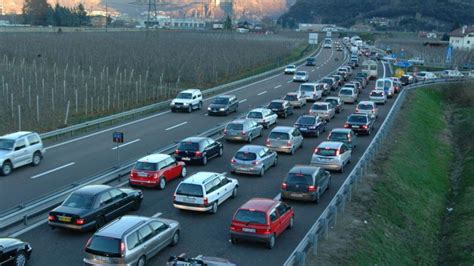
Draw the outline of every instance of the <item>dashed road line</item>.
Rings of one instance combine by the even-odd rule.
[[[274,89],[278,89],[278,88],[282,87],[282,85],[278,85],[274,87]]]
[[[168,131],[184,125],[188,123],[187,121],[182,123],[181,123],[174,126],[170,127],[164,130]]]
[[[263,91],[263,92],[256,94],[259,96],[267,93],[267,91]]]
[[[137,142],[141,140],[142,139],[135,139],[135,140],[128,142],[112,148],[112,150],[120,149],[121,148]]]
[[[36,175],[32,177],[31,178],[31,179],[35,179],[40,177],[51,173],[65,168],[71,166],[75,164],[75,162],[72,162],[67,164],[53,169],[40,174]]]
[[[243,103],[247,101],[247,99],[242,99],[244,100],[240,100],[239,103]]]

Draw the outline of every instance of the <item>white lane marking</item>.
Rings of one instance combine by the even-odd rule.
[[[294,80],[291,80],[287,81],[287,83],[292,83],[293,81]]]
[[[40,220],[42,221],[37,222],[37,223],[25,228],[14,233],[9,236],[9,237],[14,238],[16,238],[21,235],[42,225],[48,222],[46,221],[48,220],[44,219]]]
[[[188,123],[187,121],[182,123],[181,123],[174,126],[170,127],[164,130],[168,131],[184,125]]]
[[[112,150],[120,149],[121,148],[127,146],[136,142],[140,141],[142,139],[135,139],[135,140],[128,142],[112,148]]]
[[[240,100],[239,103],[242,103],[247,101],[247,99],[242,99],[244,100]]]
[[[71,162],[71,163],[61,166],[51,170],[45,172],[34,176],[32,177],[31,178],[31,179],[35,179],[37,178],[48,174],[62,169],[73,165],[75,164],[75,162]]]
[[[163,213],[159,212],[150,217],[153,218],[157,218],[161,216],[162,214]]]
[[[278,88],[282,87],[282,85],[278,85],[274,87],[274,89],[278,89]]]
[[[281,193],[278,194],[272,199],[278,201],[281,199]]]
[[[205,114],[204,115],[204,116],[208,116],[210,114],[207,113]]]
[[[256,94],[259,96],[267,93],[267,91],[263,91],[263,92]]]
[[[314,69],[310,70],[313,72],[316,70]]]

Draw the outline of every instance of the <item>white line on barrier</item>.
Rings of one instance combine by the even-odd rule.
[[[182,123],[181,123],[174,126],[170,127],[164,130],[168,131],[184,125],[188,123],[187,121]]]
[[[157,213],[151,216],[151,218],[157,218],[161,216],[163,214],[160,212]]]
[[[34,176],[32,177],[31,178],[31,179],[35,179],[37,178],[48,174],[62,169],[73,165],[75,164],[75,162],[71,162],[71,163],[61,166],[51,170],[45,172]]]
[[[274,87],[274,89],[278,89],[278,88],[282,87],[282,85],[278,85]]]
[[[263,92],[256,94],[259,96],[267,93],[267,91],[263,91]]]
[[[240,100],[239,103],[243,103],[247,101],[247,99],[242,99],[244,100]]]
[[[135,139],[135,140],[128,142],[112,148],[112,150],[120,149],[121,148],[129,145],[140,141],[142,139]]]
[[[22,235],[22,234],[34,229],[48,222],[46,221],[48,220],[42,220],[30,226],[16,232],[10,235],[9,237],[14,238],[18,237],[18,236]]]

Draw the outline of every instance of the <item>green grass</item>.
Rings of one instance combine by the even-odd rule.
[[[365,265],[381,264],[391,265],[436,264],[438,260],[439,252],[441,245],[441,237],[442,222],[449,189],[450,164],[453,158],[453,153],[449,144],[442,139],[447,124],[443,116],[441,93],[434,90],[418,90],[411,100],[402,111],[400,116],[392,130],[398,131],[386,139],[392,140],[385,152],[375,164],[378,180],[374,186],[372,197],[373,201],[368,207],[368,225],[363,233],[358,235],[354,242],[355,249],[350,256],[351,263]]]

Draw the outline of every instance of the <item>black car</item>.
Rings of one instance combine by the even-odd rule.
[[[327,77],[323,78],[321,82],[327,84],[330,88],[331,91],[335,91],[336,90],[338,86],[337,84],[337,80],[333,77]]]
[[[281,193],[281,198],[284,199],[301,200],[314,201],[319,204],[321,195],[330,187],[331,181],[331,174],[327,171],[319,167],[307,165],[296,165],[287,174],[282,184]]]
[[[139,210],[143,197],[142,191],[138,190],[126,188],[117,188],[105,185],[90,185],[81,188],[73,192],[61,205],[50,211],[48,218],[48,223],[51,228],[62,228],[83,231],[100,228],[108,222],[123,215],[131,210]]]
[[[369,115],[365,114],[351,114],[347,119],[347,120],[344,126],[346,128],[350,128],[357,134],[363,133],[364,134],[370,135],[373,130],[375,129],[374,126],[375,119],[372,119]]]
[[[313,136],[318,137],[321,133],[326,131],[326,122],[319,117],[320,116],[310,115],[301,115],[296,122],[295,121],[294,127],[299,129],[303,136]]]
[[[32,248],[29,243],[24,242],[18,239],[12,238],[0,238],[0,265],[26,265],[26,264],[30,257],[32,252]]]
[[[282,100],[272,100],[268,106],[268,109],[272,110],[275,113],[280,117],[286,118],[288,116],[293,114],[293,108],[289,102],[290,101]]]
[[[211,115],[228,115],[229,113],[236,112],[238,108],[239,103],[237,97],[233,95],[220,95],[222,96],[217,96],[209,106],[208,109],[208,114]]]
[[[194,162],[199,162],[203,165],[206,165],[209,159],[214,158],[212,157],[222,156],[223,152],[223,145],[219,142],[216,141],[211,138],[203,137],[190,137],[183,140],[179,143],[175,153],[175,157],[177,161]]]
[[[316,64],[316,58],[312,57],[310,57],[306,59],[306,66],[315,66]]]

